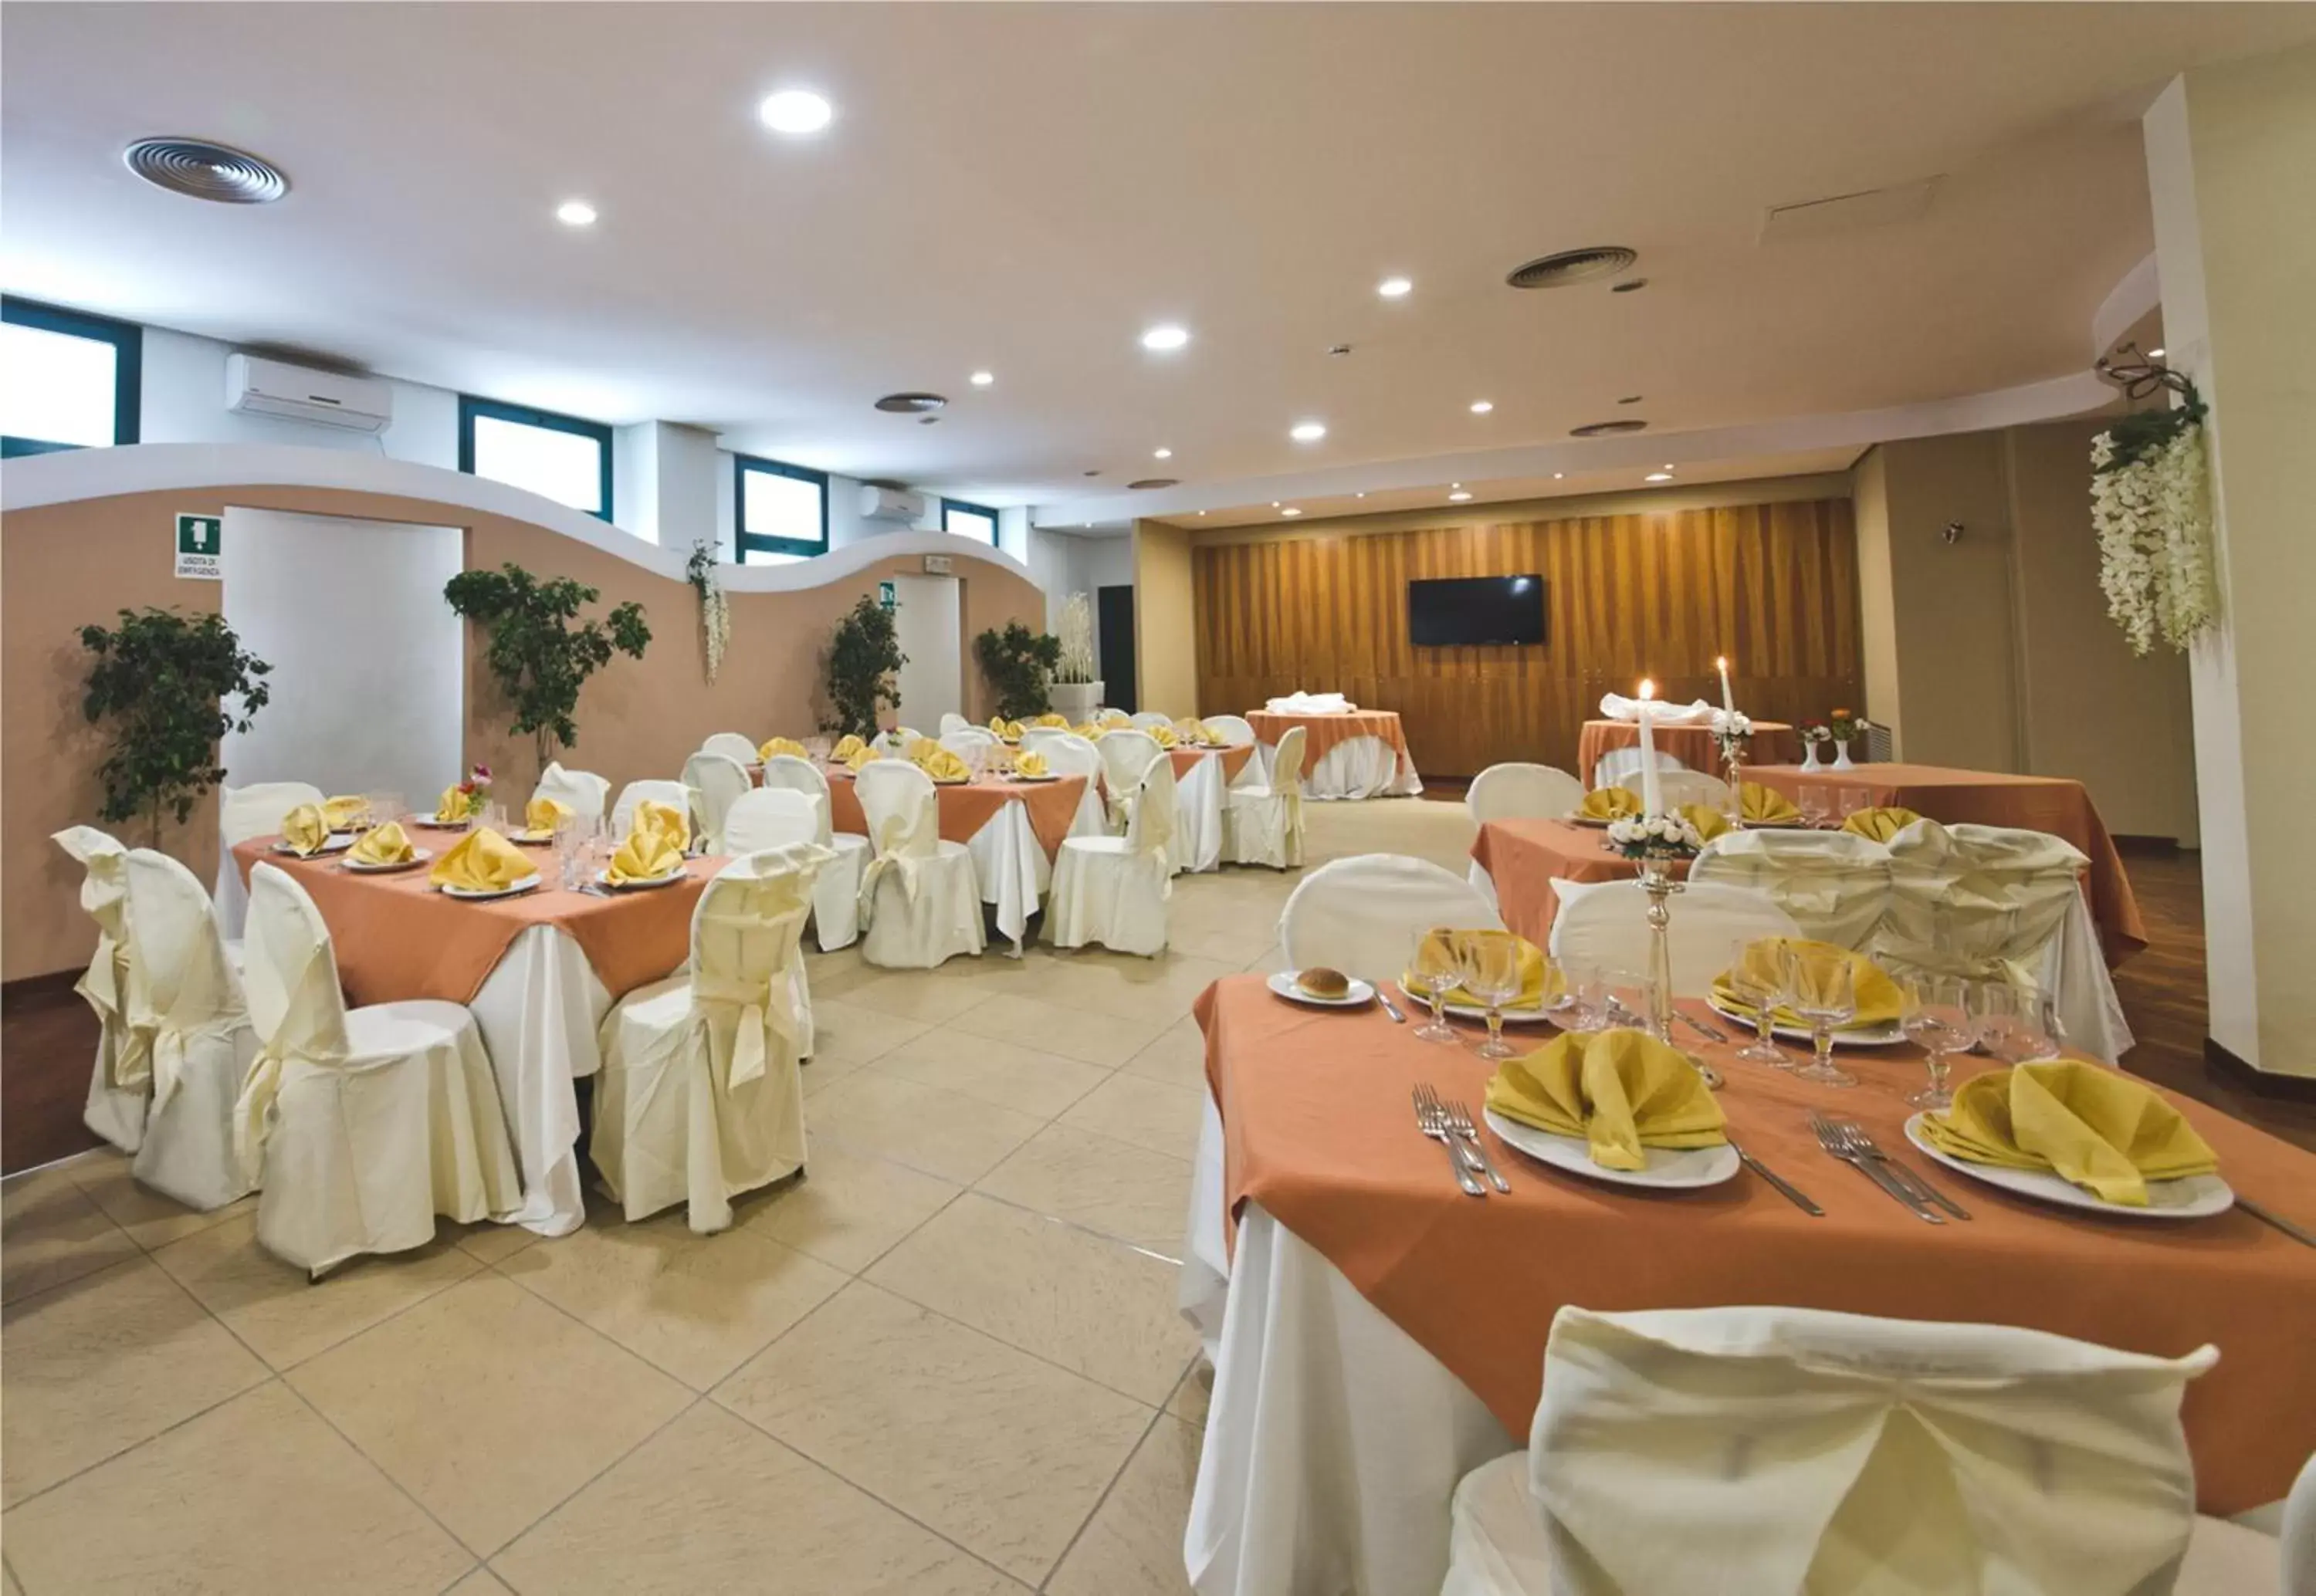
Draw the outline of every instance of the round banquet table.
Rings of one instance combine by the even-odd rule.
[[[964,844],[971,855],[983,900],[993,907],[996,926],[1020,953],[1027,921],[1050,885],[1053,862],[1064,838],[1100,829],[1099,813],[1090,821],[1082,810],[1090,779],[1082,776],[1064,776],[1044,782],[989,779],[936,785],[940,837]],[[848,768],[827,767],[833,830],[867,836],[868,829]]]
[[[1350,800],[1420,794],[1423,789],[1405,740],[1400,714],[1390,711],[1361,710],[1338,714],[1287,714],[1255,709],[1244,716],[1265,750],[1266,765],[1275,757],[1278,742],[1291,727],[1304,727],[1306,738],[1302,779],[1304,796],[1315,800]]]
[[[1722,758],[1708,724],[1654,725],[1652,737],[1660,751],[1679,759],[1687,769],[1722,775]],[[1600,785],[1592,774],[1602,756],[1615,749],[1637,747],[1639,740],[1637,723],[1592,718],[1584,722],[1580,736],[1577,758],[1579,776],[1588,789]],[[1795,728],[1787,723],[1756,719],[1746,754],[1747,765],[1797,761],[1802,751]]]

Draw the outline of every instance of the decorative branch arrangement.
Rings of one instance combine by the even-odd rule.
[[[717,574],[716,553],[712,544],[696,541],[687,563],[686,576],[699,597],[706,680],[712,685],[717,680],[729,641],[729,604]]]
[[[146,818],[150,846],[159,847],[165,811],[183,824],[202,794],[227,774],[218,761],[218,740],[228,732],[248,732],[255,713],[269,702],[268,663],[242,649],[237,635],[218,613],[192,617],[167,609],[120,610],[117,630],[86,625],[80,632],[81,643],[94,655],[83,702],[84,715],[91,723],[111,718],[111,748],[98,771],[106,794],[99,815],[110,822]],[[240,699],[238,714],[225,706],[228,697]]]
[[[1054,669],[1053,680],[1075,686],[1096,681],[1098,667],[1094,652],[1092,613],[1089,596],[1082,591],[1068,595],[1060,617],[1058,638],[1058,658]]]
[[[603,618],[573,625],[583,607],[599,599],[600,590],[565,577],[542,581],[512,562],[497,572],[464,571],[446,583],[444,597],[456,614],[490,628],[485,661],[498,687],[515,712],[512,732],[532,735],[542,771],[558,748],[576,745],[575,706],[586,678],[610,661],[615,649],[639,659],[652,636],[639,603],[619,604]]]
[[[2101,361],[2100,371],[2135,400],[2162,390],[2179,396],[2177,405],[2132,412],[2096,437],[2092,448],[2092,518],[2101,550],[2101,585],[2110,613],[2137,655],[2148,655],[2159,636],[2169,647],[2184,652],[2198,635],[2216,624],[2216,590],[2212,565],[2212,525],[2205,423],[2207,409],[2191,379],[2153,362]]]

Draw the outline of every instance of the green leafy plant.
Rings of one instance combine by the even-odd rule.
[[[165,811],[183,824],[203,793],[222,781],[227,772],[218,761],[218,741],[227,731],[245,732],[269,698],[268,663],[242,649],[237,635],[218,613],[192,617],[167,609],[120,610],[118,629],[84,625],[80,641],[94,656],[82,706],[89,723],[112,720],[112,748],[98,770],[106,793],[100,817],[111,823],[147,818],[151,846],[158,847]],[[239,699],[238,714],[226,707],[228,697]]]
[[[610,661],[615,649],[640,659],[652,636],[639,603],[617,605],[603,619],[579,620],[582,609],[600,598],[599,590],[565,577],[541,581],[512,562],[497,572],[464,571],[446,583],[444,597],[456,614],[490,628],[486,662],[503,695],[514,710],[512,733],[531,735],[542,770],[558,748],[575,747],[578,736],[574,713],[587,678]]]
[[[1062,641],[1052,634],[1035,633],[1018,621],[1009,622],[1002,633],[993,628],[979,634],[975,642],[975,657],[996,697],[996,713],[1011,720],[1047,714],[1050,706],[1048,687],[1062,656]]]
[[[820,723],[823,732],[871,737],[877,732],[880,705],[897,707],[901,702],[894,675],[908,661],[898,647],[894,615],[873,597],[864,595],[836,625],[828,656],[825,684],[831,711]]]

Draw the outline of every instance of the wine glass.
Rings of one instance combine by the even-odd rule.
[[[1471,931],[1456,940],[1462,987],[1486,1007],[1488,1038],[1476,1049],[1480,1058],[1502,1059],[1515,1056],[1518,1051],[1503,1041],[1501,1006],[1519,994],[1521,988],[1519,941],[1512,933],[1500,930]]]
[[[1786,942],[1784,961],[1787,1002],[1794,1011],[1812,1026],[1813,1060],[1795,1072],[1797,1078],[1828,1086],[1847,1086],[1857,1084],[1857,1077],[1832,1062],[1831,1045],[1833,1030],[1855,1018],[1857,1008],[1854,971],[1850,953],[1838,947]]]
[[[1542,1008],[1560,1031],[1581,1033],[1601,1030],[1607,1019],[1598,998],[1598,972],[1588,967],[1548,959],[1545,967]]]
[[[1871,794],[1864,789],[1849,786],[1836,789],[1836,811],[1839,819],[1845,822],[1854,814],[1862,810],[1873,807]]]
[[[2060,1050],[2053,1032],[2055,1026],[2054,1006],[2035,993],[1999,980],[1978,983],[1970,997],[1977,1022],[1976,1037],[1989,1053],[2008,1065],[2059,1057]]]
[[[1924,974],[1906,978],[1902,983],[1902,1025],[1905,1034],[1924,1049],[1929,1086],[1906,1099],[1912,1107],[1941,1110],[1951,1106],[1954,1098],[1946,1085],[1949,1055],[1971,1046],[1978,1032],[1969,1010],[1965,983],[1955,977]]]
[[[1461,970],[1456,935],[1445,927],[1434,927],[1420,937],[1400,980],[1403,989],[1429,1004],[1430,1018],[1412,1033],[1416,1038],[1429,1042],[1454,1043],[1461,1039],[1445,1019],[1443,1007],[1445,994],[1457,986]]]
[[[509,828],[508,815],[504,803],[493,799],[485,803],[479,818],[479,823],[483,827],[504,837]]]
[[[1752,1008],[1755,1016],[1756,1038],[1738,1051],[1737,1058],[1778,1068],[1793,1068],[1793,1060],[1773,1042],[1776,1010],[1786,1002],[1783,945],[1777,938],[1733,940],[1725,980],[1739,1002]]]
[[[369,806],[368,823],[374,828],[401,820],[409,812],[401,793],[381,792],[368,794]]]
[[[1608,968],[1597,971],[1597,986],[1607,1027],[1648,1030],[1652,1008],[1653,984],[1646,976],[1628,969]]]
[[[1800,784],[1795,789],[1795,802],[1806,825],[1813,828],[1822,827],[1831,817],[1832,807],[1831,790],[1822,784]]]

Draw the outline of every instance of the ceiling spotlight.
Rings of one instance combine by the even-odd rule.
[[[2160,359],[2165,358],[2166,350],[2162,348],[2155,348],[2147,351],[2148,358],[2151,359]]]
[[[570,200],[558,206],[555,214],[558,221],[566,226],[583,227],[593,225],[598,218],[598,213],[591,204],[580,200]]]
[[[1305,421],[1296,424],[1290,430],[1290,437],[1297,442],[1315,442],[1326,437],[1327,429],[1323,423],[1316,421]]]
[[[1481,400],[1472,403],[1469,406],[1470,412],[1479,416],[1492,412],[1494,407],[1491,401]]]
[[[1461,486],[1460,482],[1452,482],[1450,485],[1451,490],[1460,490]]]
[[[1145,349],[1155,352],[1166,352],[1179,350],[1186,346],[1189,339],[1189,332],[1179,325],[1168,324],[1151,326],[1141,334],[1140,342]]]
[[[1467,501],[1473,498],[1471,492],[1459,490],[1448,494],[1448,501],[1455,502]]]
[[[1296,517],[1303,513],[1300,508],[1294,507],[1287,507],[1281,510],[1282,517]]]
[[[993,372],[984,369],[973,372],[968,379],[972,385],[977,386],[987,386],[993,385],[995,379]]]
[[[1363,499],[1367,496],[1364,491],[1355,492],[1355,498],[1359,499]]]
[[[1154,458],[1163,460],[1169,459],[1172,457],[1173,451],[1169,448],[1161,447],[1154,450]]]
[[[1644,481],[1653,483],[1672,481],[1672,474],[1668,471],[1651,472],[1645,475]]]
[[[1553,480],[1561,480],[1564,479],[1565,473],[1556,472],[1553,474]]]
[[[785,135],[809,135],[824,129],[833,119],[833,107],[825,98],[809,91],[798,89],[776,92],[759,102],[758,116],[767,129]]]
[[[1393,276],[1383,279],[1377,286],[1376,291],[1380,297],[1387,298],[1397,298],[1404,297],[1412,291],[1412,280],[1403,276]]]

